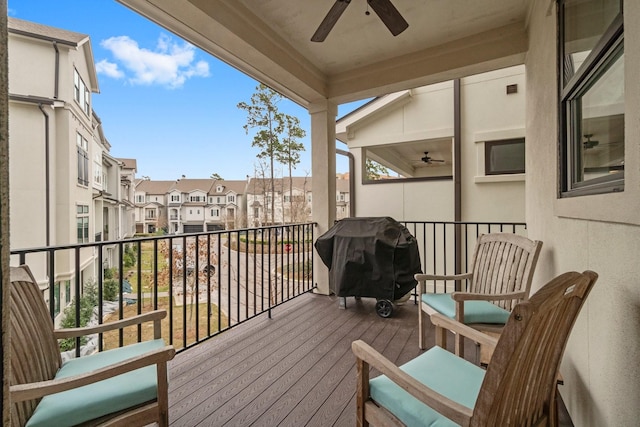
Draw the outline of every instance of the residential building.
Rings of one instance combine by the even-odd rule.
[[[156,181],[148,179],[138,180],[135,185],[136,227],[136,233],[153,233],[160,230],[170,233],[190,233],[238,228],[244,226],[245,218],[244,192],[246,185],[245,181],[222,180],[212,179],[192,179],[182,178],[175,181]]]
[[[521,65],[462,78],[457,82],[449,81],[402,91],[377,98],[337,121],[336,138],[346,144],[359,167],[353,170],[357,196],[355,209],[357,216],[388,216],[406,220],[524,222],[525,216],[525,69]],[[372,176],[368,167],[373,162],[386,169],[385,176]],[[455,117],[460,119],[460,127],[455,126]],[[459,91],[453,89],[459,83]]]
[[[249,178],[247,185],[247,220],[249,226],[256,227],[289,223],[299,223],[312,221],[312,177],[296,177],[286,178],[274,178],[272,188],[270,179],[264,178]],[[336,181],[336,218],[340,219],[350,216],[350,206],[349,183],[348,179],[337,176]]]
[[[109,154],[111,146],[104,134],[102,122],[92,108],[92,94],[100,92],[90,40],[86,35],[8,17],[10,163],[11,197],[11,249],[19,249],[120,239],[132,235],[130,228],[132,208],[127,190],[136,168],[123,171],[123,163]],[[59,314],[74,297],[76,280],[82,285],[96,280],[105,265],[96,265],[96,248],[88,247],[80,250],[80,267],[78,276],[73,254],[68,251],[56,256],[53,296],[55,300],[55,313]],[[44,291],[52,282],[49,276],[49,260],[43,255],[30,255],[27,261]],[[117,255],[112,246],[105,246],[105,259],[109,265],[115,265]],[[16,265],[20,260],[14,257],[11,262]],[[52,293],[44,292],[46,299]]]

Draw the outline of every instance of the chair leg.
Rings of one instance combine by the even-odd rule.
[[[366,419],[365,408],[365,404],[369,397],[369,364],[358,358],[356,363],[357,371],[357,426],[360,427],[368,427],[369,423]]]
[[[168,412],[168,391],[167,368],[167,363],[158,363],[157,368],[157,395],[159,415],[159,422],[158,420],[159,427],[169,427]]]
[[[418,312],[418,318],[419,340],[419,349],[424,350],[425,348],[425,337],[424,318],[424,314],[421,305],[420,301],[419,303]]]

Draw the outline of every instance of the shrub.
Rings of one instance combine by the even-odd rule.
[[[109,301],[116,301],[118,298],[119,290],[119,286],[118,281],[113,279],[109,279],[104,281],[103,286],[103,299]]]
[[[97,285],[93,282],[89,282],[84,284],[84,292],[80,299],[80,312],[79,327],[83,327],[87,325],[92,315],[94,307],[98,305],[98,296]],[[61,324],[61,328],[72,328],[76,327],[76,301],[78,301],[77,296],[76,296],[70,305],[65,308]],[[59,346],[61,351],[67,351],[75,348],[76,344],[75,338],[67,338],[59,341]],[[81,346],[87,343],[87,337],[81,337]]]
[[[136,262],[136,252],[133,246],[134,245],[125,245],[123,257],[124,268],[130,268],[134,266]]]

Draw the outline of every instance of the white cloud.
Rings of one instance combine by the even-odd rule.
[[[209,66],[207,62],[201,61],[194,63],[195,57],[195,47],[187,43],[179,44],[174,42],[169,36],[162,34],[159,38],[155,51],[140,47],[136,41],[126,36],[112,37],[101,42],[101,46],[111,51],[115,59],[125,70],[130,83],[144,85],[160,85],[172,88],[180,88],[190,77],[209,77]],[[109,67],[111,71],[119,71],[117,65],[113,67]],[[113,63],[102,60],[107,66]],[[107,70],[103,70],[105,74],[110,75]]]
[[[99,74],[104,74],[112,78],[119,79],[124,77],[124,73],[119,69],[117,64],[107,61],[105,58],[96,64],[96,69]]]

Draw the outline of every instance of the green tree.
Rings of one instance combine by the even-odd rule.
[[[306,133],[300,126],[300,122],[297,117],[284,114],[284,135],[281,146],[282,150],[276,153],[276,157],[277,161],[288,167],[289,187],[289,204],[290,220],[292,220],[293,205],[292,182],[292,170],[296,165],[300,163],[300,152],[305,150],[304,145],[299,140],[305,137]]]
[[[260,149],[258,158],[263,159],[265,158],[269,160],[271,202],[271,224],[275,223],[274,218],[274,197],[275,193],[274,188],[274,164],[277,154],[282,151],[280,136],[284,128],[284,116],[278,109],[278,104],[282,98],[280,94],[262,83],[256,87],[256,91],[251,97],[250,103],[242,102],[238,103],[237,108],[247,111],[247,122],[243,127],[248,135],[250,129],[256,128],[258,129],[253,138],[252,146]]]
[[[212,173],[210,176],[211,179],[222,180],[224,179],[217,173]]]
[[[367,179],[372,180],[379,180],[382,176],[386,176],[389,174],[389,170],[385,167],[367,157],[365,167]]]

